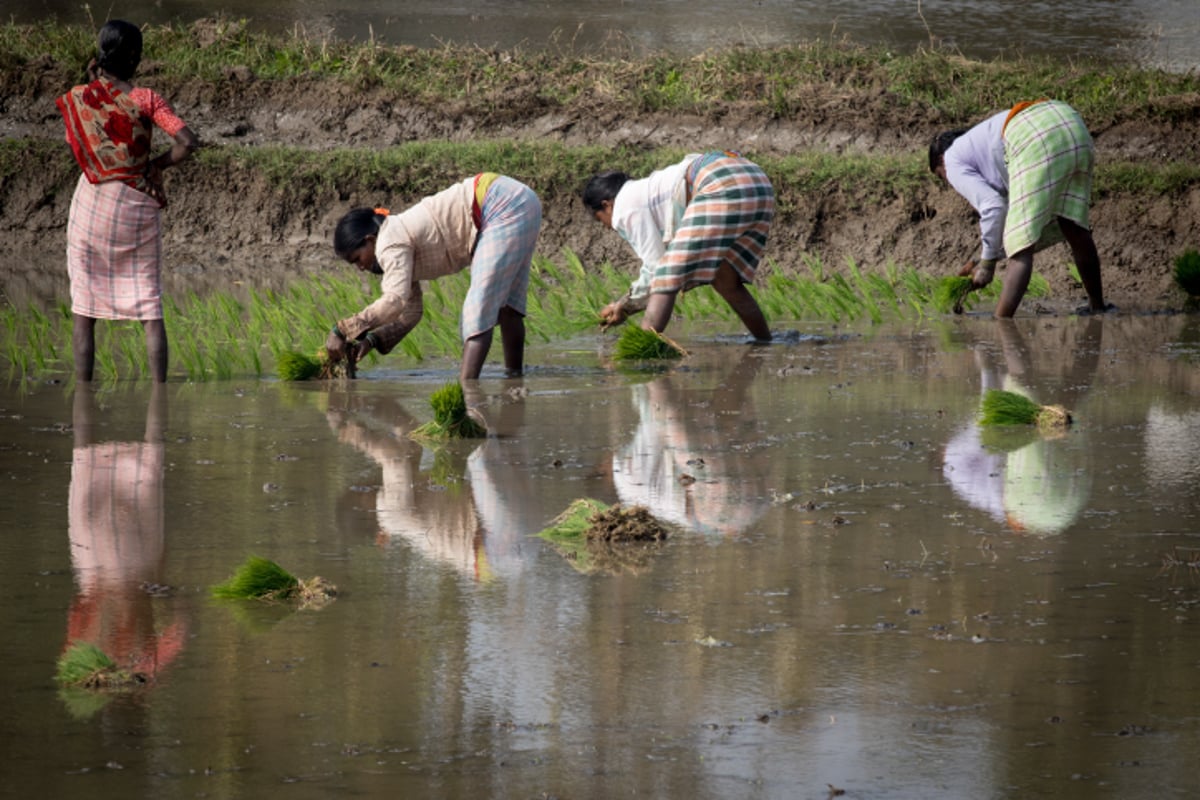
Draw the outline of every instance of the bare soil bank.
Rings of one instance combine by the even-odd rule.
[[[736,147],[750,154],[784,155],[809,150],[849,153],[923,153],[933,132],[966,122],[946,119],[935,109],[902,104],[883,87],[833,93],[816,87],[806,113],[780,121],[732,104],[701,117],[632,114],[600,97],[566,106],[545,107],[536,85],[511,87],[511,93],[486,105],[416,106],[383,89],[361,89],[333,81],[264,81],[235,68],[220,82],[155,83],[151,64],[143,83],[159,88],[206,143],[245,146],[283,145],[316,149],[385,147],[412,140],[551,139],[569,146],[602,144],[699,149]],[[171,285],[204,288],[231,282],[276,283],[296,274],[337,266],[328,243],[336,218],[351,206],[385,204],[398,209],[417,199],[351,186],[315,186],[309,191],[284,195],[262,175],[246,167],[216,173],[194,162],[168,174],[171,207],[165,214],[166,267]],[[807,272],[806,257],[816,257],[828,272],[843,271],[851,258],[865,271],[880,271],[889,263],[947,275],[978,251],[977,220],[964,199],[933,180],[903,195],[869,186],[844,185],[819,195],[780,196],[781,210],[767,253],[774,269]],[[1126,309],[1179,308],[1183,298],[1171,282],[1172,260],[1185,249],[1200,246],[1200,184],[1174,195],[1096,196],[1092,218],[1109,300]],[[4,237],[3,288],[13,300],[62,294],[65,280],[61,266],[70,196],[77,174],[68,158],[31,157],[0,181],[0,231]],[[1155,101],[1178,108],[1172,123],[1149,122],[1133,108],[1094,130],[1098,161],[1192,161],[1200,157],[1200,97],[1182,96]],[[635,271],[635,259],[616,235],[591,220],[578,200],[583,175],[572,185],[534,186],[544,200],[545,220],[538,251],[552,259],[570,247],[588,264],[609,261]],[[61,124],[52,100],[71,79],[48,61],[42,74],[30,70],[0,87],[0,135],[31,140],[61,138]],[[1036,267],[1050,282],[1055,296],[1048,307],[1071,308],[1084,297],[1068,276],[1069,251],[1061,245],[1038,257]]]

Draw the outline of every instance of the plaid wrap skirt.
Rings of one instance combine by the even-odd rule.
[[[81,174],[71,202],[67,235],[67,261],[73,314],[100,319],[154,320],[162,318],[160,208],[152,197],[119,181],[92,184]]]
[[[712,283],[721,264],[730,264],[744,284],[752,281],[765,248],[775,211],[775,194],[769,179],[759,166],[744,158],[723,155],[706,161],[696,174],[690,202],[651,280],[651,293],[673,293]]]
[[[1056,217],[1064,217],[1084,228],[1089,229],[1089,211],[1094,153],[1092,137],[1079,114],[1066,103],[1051,100],[1033,104],[1013,117],[1004,131],[1005,154],[1009,175],[1009,202],[1004,231],[1004,250],[1010,256],[1031,247],[1038,251],[1063,239]]]
[[[525,316],[532,258],[542,222],[542,205],[533,190],[516,180],[502,176],[495,179],[489,187],[481,209],[481,223],[470,267],[470,285],[463,304],[461,320],[461,334],[464,340],[492,329],[497,323],[500,309],[507,306]]]

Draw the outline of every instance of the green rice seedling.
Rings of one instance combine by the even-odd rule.
[[[293,350],[286,350],[276,355],[276,369],[279,379],[285,381],[302,381],[314,378],[321,374],[322,366],[321,360]]]
[[[965,302],[972,291],[972,278],[968,276],[948,276],[939,280],[935,288],[933,298],[933,303],[938,312],[945,313],[952,310],[956,314],[962,314]]]
[[[1200,298],[1200,253],[1195,249],[1188,249],[1174,260],[1174,279],[1176,284],[1188,294],[1190,298]]]
[[[256,599],[268,601],[299,600],[302,607],[319,606],[336,596],[336,587],[319,577],[306,580],[300,580],[275,562],[258,556],[250,556],[226,582],[212,586],[212,596],[219,599]]]
[[[434,414],[433,420],[413,430],[411,435],[416,438],[436,439],[451,438],[484,438],[487,434],[486,428],[469,414],[461,384],[454,380],[434,391],[430,398],[430,404]]]
[[[986,392],[982,401],[979,422],[985,426],[1034,425],[1044,431],[1062,430],[1072,423],[1071,414],[1061,406],[1043,406],[1028,398],[1015,392],[993,389]]]
[[[626,324],[617,340],[614,349],[614,358],[625,361],[634,360],[648,360],[677,359],[686,355],[686,351],[668,338],[652,330],[645,329],[635,324]]]
[[[87,642],[75,642],[58,659],[55,678],[59,685],[84,688],[105,688],[125,686],[143,682],[145,678],[121,669],[104,651],[94,644]]]

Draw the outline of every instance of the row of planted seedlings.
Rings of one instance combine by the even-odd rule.
[[[284,290],[254,289],[164,298],[164,317],[170,344],[172,374],[195,382],[274,374],[278,356],[289,351],[318,355],[333,322],[362,308],[377,296],[377,282],[357,276],[332,274],[297,279]],[[809,275],[788,276],[772,269],[752,289],[769,320],[776,325],[791,322],[843,322],[919,319],[949,311],[938,298],[938,279],[889,264],[881,274],[867,274],[851,262],[847,275],[827,275],[818,259],[809,259]],[[562,341],[597,328],[600,307],[628,289],[629,277],[607,263],[588,270],[574,253],[564,250],[561,261],[535,256],[528,298],[527,334],[532,342]],[[32,306],[0,310],[0,352],[7,363],[9,379],[70,372],[71,314],[65,302],[48,311]],[[412,360],[457,356],[461,351],[458,317],[470,280],[465,272],[425,284],[423,321],[398,347],[396,352]],[[102,382],[148,374],[143,331],[138,322],[103,322],[96,327],[96,376]],[[685,319],[736,321],[717,293],[703,289],[685,294],[675,309]],[[1049,286],[1036,274],[1029,290],[1032,296],[1045,295]],[[988,297],[998,292],[998,281],[981,293]],[[366,365],[378,363],[378,355],[370,354]]]

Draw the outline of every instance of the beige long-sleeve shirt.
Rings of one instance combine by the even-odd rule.
[[[423,313],[423,298],[420,282],[455,273],[470,265],[476,230],[472,217],[475,178],[472,176],[436,194],[427,197],[403,213],[389,216],[380,227],[375,246],[376,258],[383,272],[380,297],[355,315],[338,322],[338,327],[347,339],[354,340],[371,330],[392,323],[399,323],[389,329],[394,344],[418,323]]]

